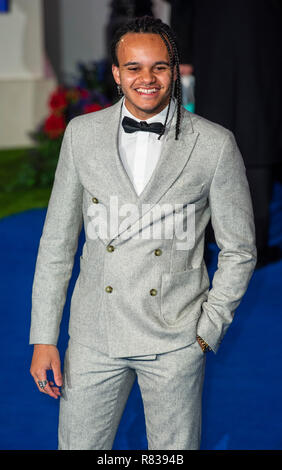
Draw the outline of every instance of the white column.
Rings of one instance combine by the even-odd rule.
[[[33,130],[48,113],[47,102],[49,94],[57,84],[55,78],[47,67],[44,52],[42,10],[41,0],[12,0],[10,13],[0,15],[0,138],[0,148],[8,148],[24,146],[29,146],[32,142],[27,133]]]

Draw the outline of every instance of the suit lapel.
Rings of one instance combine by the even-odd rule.
[[[110,114],[104,117],[100,122],[96,123],[96,141],[97,157],[103,159],[103,163],[107,171],[107,179],[105,183],[107,189],[108,199],[107,203],[110,204],[109,198],[114,195],[118,197],[118,206],[120,207],[124,204],[133,204],[138,210],[135,215],[131,217],[130,224],[124,225],[122,230],[118,230],[115,234],[111,234],[111,241],[118,237],[129,228],[149,211],[163,196],[176,180],[189,159],[198,136],[198,132],[194,132],[191,119],[189,113],[182,110],[182,115],[179,139],[175,141],[176,111],[175,112],[159,159],[149,181],[139,197],[124,167],[119,154],[118,145],[118,138],[122,99],[110,108],[109,107]],[[148,204],[146,209],[142,208],[142,204]]]
[[[160,157],[153,173],[148,183],[139,197],[139,203],[155,205],[163,196],[175,181],[183,169],[189,158],[199,133],[193,132],[192,123],[189,114],[182,113],[182,121],[180,126],[181,130],[178,140],[175,140],[176,113],[175,111],[167,137],[162,147],[162,151]]]
[[[97,157],[99,160],[103,160],[103,165],[107,170],[108,180],[105,182],[107,191],[109,195],[114,195],[118,196],[119,204],[128,203],[138,204],[138,197],[133,185],[124,167],[119,155],[118,144],[118,139],[122,100],[121,100],[109,108],[111,112],[104,117],[101,121],[96,123],[95,141],[97,152]]]

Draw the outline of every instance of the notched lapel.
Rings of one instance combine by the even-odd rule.
[[[142,218],[150,210],[159,202],[168,190],[174,184],[190,157],[197,140],[199,133],[193,130],[192,121],[189,114],[185,112],[182,114],[181,133],[178,140],[175,139],[176,111],[175,113],[166,140],[164,143],[160,157],[149,181],[140,195],[136,199],[136,203],[138,204],[139,214],[132,218],[132,222],[125,228],[119,231],[111,240],[118,237]],[[147,209],[141,206],[147,204]]]
[[[109,244],[141,219],[150,210],[157,204],[177,179],[189,159],[195,145],[199,133],[194,131],[189,113],[183,110],[179,139],[175,141],[176,111],[174,114],[172,122],[162,149],[160,157],[149,181],[140,195],[138,196],[120,158],[118,147],[118,136],[122,99],[108,109],[106,113],[101,112],[100,119],[98,115],[93,129],[94,143],[93,153],[94,157],[88,168],[93,170],[87,176],[86,189],[110,210],[111,197],[117,197],[119,209],[123,204],[133,204],[137,208],[136,213],[132,215],[128,224],[122,223],[122,229],[117,231],[107,240],[103,240],[104,244]],[[146,209],[142,208],[142,204],[148,204]],[[92,180],[90,174],[94,175]]]
[[[164,195],[177,179],[190,157],[198,136],[199,132],[194,132],[190,115],[185,113],[181,125],[181,132],[178,140],[175,140],[176,112],[173,118],[172,124],[169,130],[166,141],[164,143],[160,157],[155,169],[148,183],[141,194],[139,199],[141,203],[149,203],[154,206]]]
[[[111,112],[98,122],[96,124],[95,138],[96,156],[99,162],[100,167],[103,166],[105,170],[103,177],[103,182],[106,194],[109,199],[112,196],[117,196],[119,200],[119,204],[129,203],[138,204],[138,198],[133,185],[124,167],[119,155],[118,144],[118,137],[122,100],[121,100],[110,108]]]

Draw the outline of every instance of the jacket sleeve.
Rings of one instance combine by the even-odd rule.
[[[211,215],[211,220],[217,244],[219,248],[218,265],[212,281],[212,286],[209,292],[207,300],[202,304],[202,312],[197,327],[197,334],[203,338],[212,349],[216,353],[223,338],[234,316],[235,311],[239,304],[246,290],[256,264],[257,251],[255,244],[255,232],[252,203],[243,160],[232,132],[227,133],[210,187],[209,200]]]
[[[70,122],[65,131],[57,166],[52,190],[48,205],[47,212],[39,245],[32,290],[32,304],[30,338],[30,344],[57,344],[61,319],[66,298],[67,289],[72,272],[75,254],[77,250],[79,234],[82,227],[82,204],[83,188],[79,180],[74,161],[72,150],[72,122]]]

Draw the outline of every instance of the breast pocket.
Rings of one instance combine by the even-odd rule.
[[[209,277],[205,266],[204,264],[199,267],[191,269],[181,272],[163,273],[161,277],[161,300],[160,313],[162,321],[168,325],[174,325],[183,322],[189,322],[197,319],[203,302],[207,297],[209,286]]]
[[[204,183],[194,184],[193,185],[186,179],[182,179],[176,182],[169,190],[166,194],[166,201],[172,204],[184,204],[182,205],[192,204],[196,203],[205,199],[206,190],[206,186]]]

